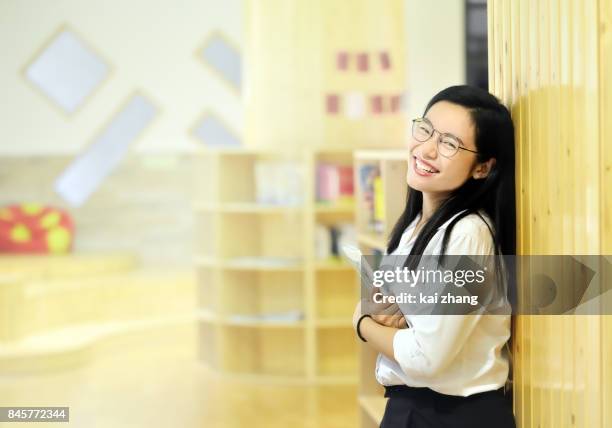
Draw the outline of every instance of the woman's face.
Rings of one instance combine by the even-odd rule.
[[[449,133],[460,139],[464,148],[476,151],[475,140],[475,128],[469,112],[465,107],[445,101],[440,101],[433,105],[428,111],[425,116],[437,131],[426,142],[419,142],[411,135],[409,146],[410,156],[407,175],[407,183],[413,189],[439,197],[444,197],[465,183],[469,177],[481,178],[482,171],[477,162],[477,154],[460,149],[450,158],[442,156],[438,153],[437,144],[440,133]]]

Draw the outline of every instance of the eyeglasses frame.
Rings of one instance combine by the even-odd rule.
[[[412,129],[412,135],[418,142],[423,143],[427,141],[437,132],[439,136],[436,147],[440,155],[449,159],[454,156],[458,153],[459,149],[474,153],[479,155],[479,152],[463,147],[463,141],[458,137],[452,134],[448,133],[442,133],[434,128],[433,124],[428,119],[424,117],[412,119],[413,124]],[[443,155],[440,151],[438,147],[442,140],[444,136],[452,137],[458,141],[459,145],[457,151],[453,155],[449,156]],[[428,123],[431,127],[433,131],[431,135],[427,139],[420,141],[414,134],[414,126],[416,121],[422,121]]]

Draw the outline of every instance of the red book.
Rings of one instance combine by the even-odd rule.
[[[325,164],[319,164],[317,167],[317,201],[335,201],[339,195],[339,178],[338,171],[335,165]]]
[[[352,197],[354,193],[353,174],[353,167],[346,165],[341,165],[337,167],[339,172],[339,193],[340,197]]]

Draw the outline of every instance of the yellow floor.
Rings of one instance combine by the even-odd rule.
[[[102,427],[276,427],[356,427],[358,423],[356,388],[351,386],[333,387],[273,386],[225,382],[206,370],[196,359],[196,334],[195,323],[180,326],[168,327],[147,334],[127,335],[114,339],[103,346],[86,366],[50,373],[0,376],[0,401],[2,406],[41,406],[46,405],[69,406],[71,422],[67,424],[45,424],[45,426]],[[0,426],[40,426],[40,424],[0,424]]]

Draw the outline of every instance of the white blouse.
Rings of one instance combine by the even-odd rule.
[[[447,395],[467,396],[479,392],[498,389],[505,385],[509,372],[509,355],[504,347],[510,336],[510,315],[406,315],[407,324],[412,328],[398,330],[393,338],[394,361],[381,354],[377,358],[375,375],[378,382],[384,386],[404,384],[415,387],[426,387]],[[446,255],[485,255],[494,253],[493,240],[485,222],[477,214],[469,214],[457,222],[453,228],[447,246]],[[411,236],[419,219],[420,214],[405,231],[396,250],[391,254],[408,255],[416,238]],[[436,255],[440,254],[443,235],[446,227],[459,213],[441,225],[423,253]],[[492,224],[485,213],[481,213],[488,223]]]

